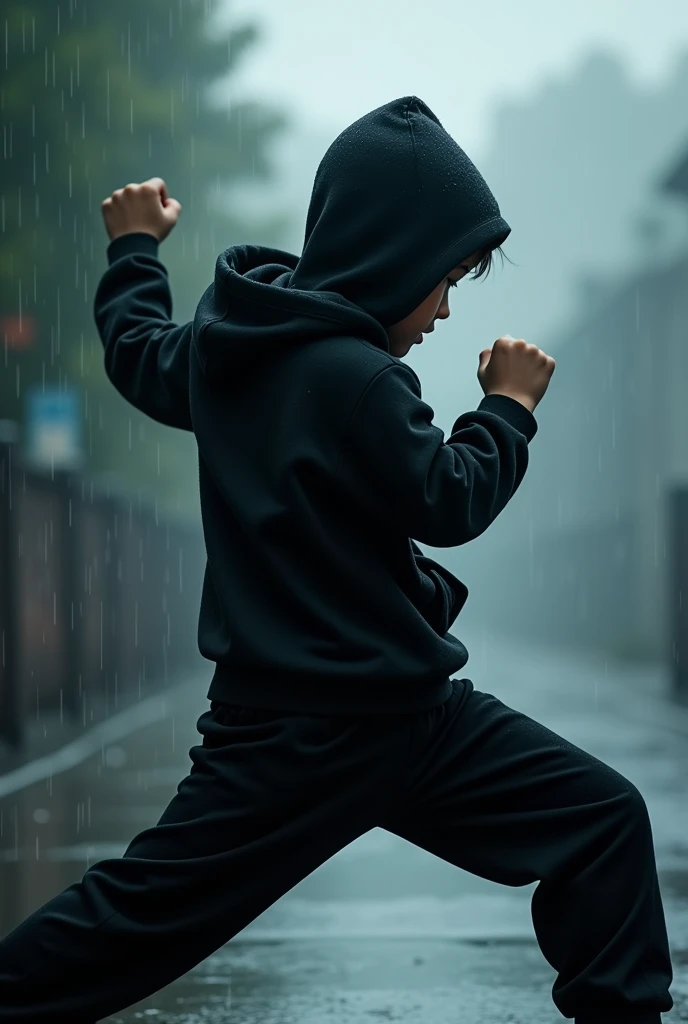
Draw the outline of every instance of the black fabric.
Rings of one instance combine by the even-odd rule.
[[[482,246],[504,243],[511,230],[487,184],[471,160],[443,127],[434,112],[418,97],[406,96],[377,108],[351,125],[333,142],[318,167],[307,218],[303,253],[287,287],[312,292],[334,292],[357,305],[385,327],[395,324],[417,308],[449,271]]]
[[[330,857],[373,827],[380,827],[475,875],[509,886],[540,882],[532,897],[532,920],[540,950],[558,974],[551,995],[560,1013],[580,1024],[658,1024],[674,1004],[669,991],[673,976],[648,812],[642,797],[631,782],[583,750],[465,680],[452,680],[451,696],[440,706],[413,716],[316,716],[213,704],[197,721],[203,743],[190,749],[192,768],[156,825],[134,837],[122,858],[104,859],[0,941],[0,1024],[92,1024],[158,991],[207,958]]]
[[[153,236],[134,232],[110,244],[108,268],[95,295],[95,317],[105,348],[105,368],[121,395],[159,421],[194,431],[198,445],[200,496],[207,556],[198,631],[200,653],[217,665],[208,693],[209,699],[316,713],[414,712],[442,704],[450,692],[450,676],[465,665],[469,652],[449,631],[469,595],[464,583],[410,540],[440,548],[461,545],[481,535],[503,510],[523,480],[537,423],[522,403],[494,394],[457,418],[448,439],[435,423],[415,371],[390,353],[384,325],[409,314],[459,261],[481,246],[503,240],[510,231],[481,175],[420,99],[406,96],[371,112],[336,138],[318,169],[308,216],[303,257],[260,246],[237,245],[222,252],[191,324],[173,326],[168,280]]]

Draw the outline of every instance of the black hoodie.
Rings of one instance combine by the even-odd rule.
[[[236,245],[218,255],[214,276],[188,325],[173,325],[167,276],[153,235],[138,233],[120,237],[108,247],[109,264],[95,297],[95,317],[105,348],[105,370],[122,395],[158,421],[194,431],[198,446],[201,508],[207,555],[198,633],[200,653],[217,665],[207,695],[210,700],[303,712],[341,714],[414,712],[439,705],[451,694],[450,678],[469,660],[465,646],[448,631],[467,599],[467,587],[444,567],[424,555],[411,538],[439,548],[461,545],[481,535],[507,504],[524,477],[537,421],[521,403],[500,394],[483,398],[478,409],[459,416],[446,442],[413,370],[390,352],[385,328],[410,314],[457,264],[485,244],[500,244],[511,232],[482,176],[424,103],[412,95],[388,103],[355,122],[334,141],[318,168],[309,209],[302,257],[256,245]]]

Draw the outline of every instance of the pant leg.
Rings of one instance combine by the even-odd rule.
[[[136,835],[121,858],[105,859],[91,866],[82,878],[39,909],[0,941],[0,1023],[25,1024],[93,1022],[121,1010],[169,984],[217,950],[313,870],[370,828],[401,799],[401,767],[408,745],[408,727],[400,718],[372,721],[347,717],[307,716],[212,704],[196,723],[204,742],[189,749],[193,765],[157,824]]]
[[[603,762],[490,695],[475,690],[471,680],[453,680],[454,692],[444,705],[416,717],[406,804],[380,826],[466,871],[505,885],[521,886],[540,880],[532,899],[532,918],[539,947],[558,976],[553,988],[553,1001],[563,1015],[581,1024],[660,1024],[660,1015],[674,1006],[669,990],[673,977],[665,920],[658,882],[651,827],[645,802],[634,785]]]

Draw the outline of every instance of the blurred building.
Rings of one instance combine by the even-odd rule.
[[[526,638],[547,639],[564,647],[597,649],[614,656],[670,662],[675,628],[674,604],[682,599],[675,577],[677,554],[672,522],[674,492],[688,486],[688,229],[680,246],[661,244],[661,220],[650,216],[639,226],[646,236],[645,256],[637,269],[620,280],[588,282],[574,326],[556,342],[556,369],[549,391],[536,413],[539,425],[521,495],[514,496],[515,509],[499,526],[498,549],[491,551],[489,575],[476,582],[488,593],[493,624]],[[683,199],[688,212],[688,148],[657,184],[657,201]],[[688,564],[685,591],[688,606]]]

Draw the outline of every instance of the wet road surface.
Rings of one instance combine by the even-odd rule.
[[[111,1024],[147,1020],[168,1024],[217,1021],[229,1024],[368,1024],[384,1021],[431,1024],[552,1024],[564,1020],[550,999],[555,976],[534,940],[529,903],[535,885],[512,889],[472,876],[382,830],[376,828],[325,863],[212,956],[172,984],[106,1020]],[[200,741],[195,722],[206,709],[209,673],[189,680],[166,697],[164,711],[137,729],[113,719],[73,740],[36,769],[36,763],[0,775],[0,932],[5,933],[101,859],[121,855],[134,835],[155,823],[191,765],[188,749]],[[569,660],[556,653],[515,649],[512,642],[485,635],[470,643],[470,676],[477,688],[488,691],[591,752],[632,780],[644,795],[650,812],[675,971],[673,1011],[662,1018],[669,1024],[688,1019],[688,713],[666,704],[661,676]]]

